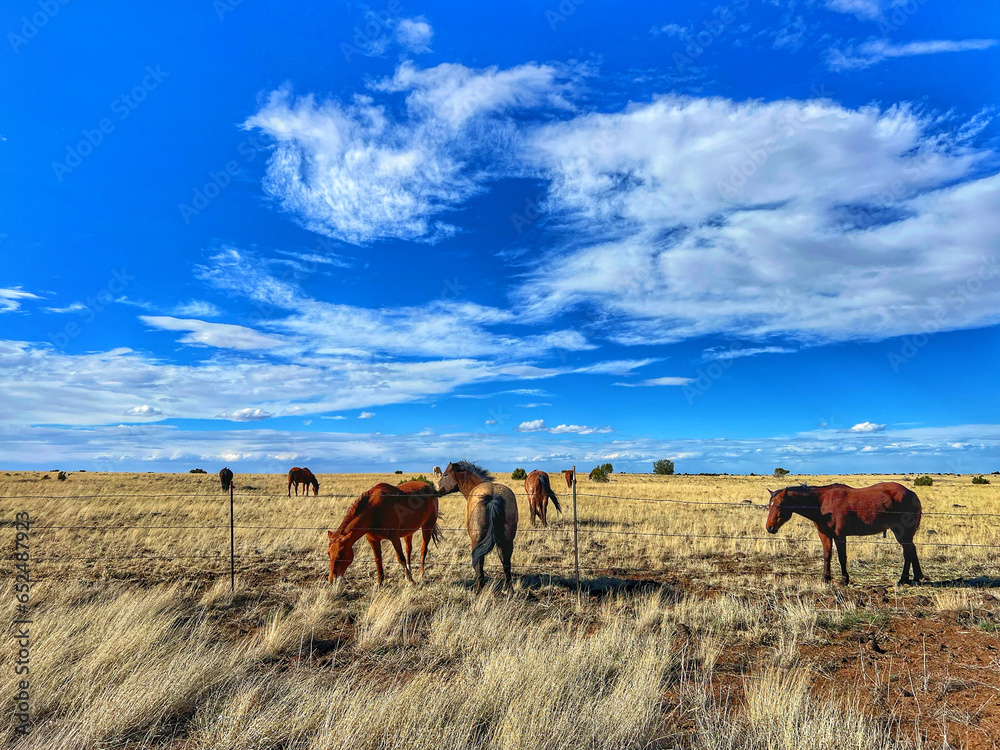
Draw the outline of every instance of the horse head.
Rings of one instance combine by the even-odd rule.
[[[448,494],[459,490],[459,486],[454,474],[453,464],[449,463],[444,473],[442,473],[439,467],[434,467],[432,474],[434,479],[433,484],[436,492],[440,495]]]
[[[328,531],[329,542],[328,549],[328,554],[330,558],[330,574],[329,579],[332,583],[335,578],[343,576],[354,559],[354,555],[352,547],[348,542],[347,537],[338,532]]]
[[[792,514],[792,509],[787,506],[788,497],[787,488],[776,491],[767,490],[770,495],[769,503],[768,507],[769,511],[766,523],[766,528],[769,533],[774,534],[779,530],[781,526],[789,520]]]

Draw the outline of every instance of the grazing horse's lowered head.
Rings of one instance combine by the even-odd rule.
[[[330,560],[330,579],[331,583],[335,578],[344,576],[348,568],[354,560],[353,546],[345,535],[339,531],[328,531],[328,553]]]
[[[223,491],[228,491],[233,481],[234,474],[227,466],[219,472],[219,475]]]
[[[768,488],[770,496],[768,508],[769,511],[766,523],[766,529],[769,533],[774,534],[790,519],[796,506],[794,500],[789,497],[788,487],[777,491],[772,491]]]

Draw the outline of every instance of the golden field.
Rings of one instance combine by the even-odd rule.
[[[531,528],[521,484],[501,474],[521,500],[521,525],[514,552],[515,592],[474,595],[461,496],[442,498],[444,541],[429,552],[427,574],[415,587],[406,584],[389,544],[384,545],[386,584],[375,592],[372,554],[363,540],[345,580],[329,585],[325,528],[336,527],[355,496],[380,481],[396,483],[413,475],[319,475],[321,495],[288,498],[282,475],[236,475],[236,592],[229,591],[229,500],[214,475],[73,473],[63,482],[54,473],[0,472],[0,516],[12,550],[14,513],[31,513],[32,630],[31,701],[34,729],[27,739],[16,738],[10,710],[0,724],[4,744],[20,747],[305,748],[614,748],[991,747],[1000,734],[1000,565],[996,548],[946,545],[1000,545],[999,517],[969,515],[1000,512],[1000,482],[973,486],[969,476],[934,476],[934,487],[915,488],[922,501],[926,515],[916,539],[923,569],[934,584],[896,590],[902,555],[892,537],[850,540],[850,587],[822,584],[820,547],[811,524],[795,517],[773,538],[763,528],[770,477],[614,475],[607,485],[580,479],[578,500],[582,602],[578,607],[573,579],[572,499],[556,467],[548,467],[564,513],[549,508],[549,529]],[[855,486],[912,479],[897,476],[787,477],[780,484],[845,482]],[[17,677],[7,668],[0,675],[0,695],[13,696]],[[7,623],[17,616],[10,586],[1,606]],[[500,562],[491,555],[486,571],[496,579]],[[17,651],[7,640],[4,662]]]

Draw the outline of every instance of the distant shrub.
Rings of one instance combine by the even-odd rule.
[[[67,479],[67,475],[65,471],[59,471],[58,474],[57,479],[60,481],[66,481]]]
[[[653,468],[654,473],[660,475],[670,475],[674,474],[675,468],[674,462],[666,459],[654,461]]]
[[[609,478],[607,473],[601,465],[592,469],[589,475],[589,479],[594,482],[605,483],[609,481]]]
[[[789,474],[790,472],[789,470],[779,467],[774,469],[773,475],[779,478],[783,477]]]
[[[990,480],[986,479],[983,475],[977,475],[972,478],[972,484],[976,484],[981,485],[990,484]]]
[[[412,477],[408,480],[402,480],[397,483],[397,486],[407,482],[418,481],[423,482],[433,487],[433,482],[427,478],[422,474],[416,477]]]
[[[516,468],[512,473],[512,480],[524,480],[527,476],[527,472],[522,468]]]
[[[394,474],[401,475],[403,474],[403,471],[401,470],[395,470]]]
[[[189,471],[190,474],[205,474],[208,473],[204,470],[200,468],[196,468]]]
[[[605,473],[609,475],[614,473],[613,465],[610,463],[606,463],[599,466]]]
[[[923,475],[917,477],[914,481],[914,486],[933,486],[933,479],[929,476]]]

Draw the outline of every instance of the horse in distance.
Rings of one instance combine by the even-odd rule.
[[[487,555],[496,547],[499,551],[505,577],[504,590],[512,591],[511,559],[518,520],[518,510],[515,495],[508,486],[493,481],[493,475],[470,461],[460,461],[455,463],[449,463],[442,475],[435,474],[437,490],[441,495],[457,491],[461,492],[466,499],[466,524],[472,548],[472,562],[475,573],[475,592],[480,592],[485,582],[484,562]]]
[[[288,496],[291,496],[292,487],[294,484],[296,497],[299,493],[299,484],[304,485],[304,492],[307,497],[309,493],[309,487],[312,486],[314,495],[318,495],[320,485],[318,481],[311,471],[307,468],[293,467],[288,474]]]
[[[232,486],[234,474],[228,467],[226,467],[219,471],[219,476],[223,491],[229,491],[231,484]]]
[[[429,541],[438,542],[440,538],[438,504],[438,493],[432,485],[423,481],[410,481],[397,486],[381,483],[363,493],[349,508],[337,530],[328,532],[328,553],[330,560],[330,582],[345,574],[354,558],[353,545],[364,536],[372,548],[376,564],[377,577],[376,586],[381,586],[384,579],[381,542],[386,539],[391,542],[408,582],[414,583],[411,570],[412,537],[419,529],[422,533],[421,555],[419,572],[422,578]],[[405,558],[401,544],[401,538],[405,543]]]
[[[572,489],[573,480],[574,476],[574,472],[571,468],[571,470],[566,470],[562,472],[566,482],[568,489]]]
[[[832,545],[836,545],[843,582],[846,586],[850,582],[847,567],[847,537],[872,535],[890,530],[903,549],[903,569],[898,585],[910,584],[910,569],[912,564],[915,583],[923,578],[913,539],[919,527],[922,513],[920,500],[913,491],[895,482],[885,482],[862,488],[853,488],[840,483],[818,487],[802,486],[770,491],[769,512],[766,524],[767,531],[773,535],[795,513],[815,523],[823,547],[824,563],[824,581],[830,582]]]
[[[551,488],[549,475],[545,471],[534,470],[525,477],[524,485],[529,504],[532,525],[536,526],[536,518],[541,521],[543,527],[547,527],[547,508],[550,498],[557,511],[561,513],[561,507],[555,494]]]

